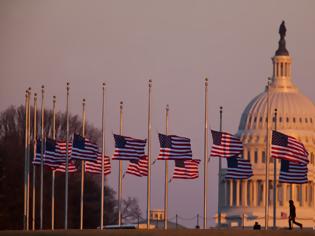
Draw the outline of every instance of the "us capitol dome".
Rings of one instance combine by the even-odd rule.
[[[308,176],[308,184],[293,184],[277,183],[276,194],[276,225],[280,227],[288,227],[289,206],[288,202],[291,198],[295,203],[297,215],[296,220],[302,223],[304,227],[313,227],[315,224],[315,164],[314,160],[315,146],[315,107],[312,101],[300,92],[296,85],[293,83],[291,75],[292,67],[292,60],[286,47],[285,34],[286,36],[286,29],[283,21],[280,27],[279,32],[280,35],[279,46],[272,59],[273,71],[269,88],[270,119],[269,126],[273,130],[276,123],[277,130],[294,137],[303,143],[309,153]],[[242,114],[237,135],[242,139],[244,146],[243,158],[250,160],[253,170],[253,176],[248,180],[225,180],[224,175],[226,170],[222,169],[220,176],[220,193],[219,208],[221,212],[221,226],[253,226],[256,221],[263,227],[265,224],[265,188],[266,174],[265,170],[266,164],[267,122],[267,107],[268,93],[266,87],[265,90],[249,102]],[[273,159],[269,158],[269,209],[268,226],[273,227],[273,173],[274,168]],[[279,178],[280,166],[280,160],[277,161],[277,182]],[[277,109],[277,123],[274,116],[275,109]]]

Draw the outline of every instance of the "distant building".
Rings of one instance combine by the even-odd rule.
[[[273,74],[271,83],[269,96],[270,106],[270,117],[273,117],[274,111],[277,108],[277,130],[295,137],[304,144],[309,153],[309,158],[310,162],[308,166],[309,171],[307,184],[283,184],[277,182],[276,201],[277,206],[276,217],[276,226],[288,226],[288,215],[289,207],[288,202],[290,199],[294,200],[297,212],[297,221],[302,222],[305,227],[313,227],[315,223],[315,162],[314,158],[315,148],[315,107],[313,102],[301,93],[291,79],[291,74],[292,60],[286,47],[285,36],[286,30],[283,22],[279,32],[281,37],[279,43],[279,47],[272,59],[273,65]],[[246,107],[241,117],[239,128],[237,135],[243,140],[244,146],[244,150],[243,157],[250,160],[253,167],[253,171],[254,175],[248,180],[244,181],[233,181],[224,179],[225,170],[223,170],[220,176],[221,188],[221,197],[219,200],[219,205],[221,209],[221,225],[232,226],[253,226],[256,221],[263,226],[265,225],[265,178],[267,130],[267,94],[266,90],[251,100]],[[273,160],[269,160],[269,215],[268,226],[273,226]],[[280,165],[280,161],[277,159],[277,180],[279,179]],[[274,128],[275,120],[271,118],[269,124]]]
[[[164,221],[165,218],[164,209],[154,209],[150,211],[150,216],[151,220],[155,220]]]
[[[151,218],[150,227],[152,229],[164,229],[164,220],[165,218],[164,209],[152,209],[150,212],[150,220]],[[168,221],[167,226],[168,224],[168,229],[182,229],[187,228],[175,222]],[[141,221],[139,225],[139,229],[146,229],[147,227],[146,221],[144,220],[145,221]]]

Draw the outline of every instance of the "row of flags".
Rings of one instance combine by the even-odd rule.
[[[295,138],[273,130],[272,135],[271,158],[281,159],[281,165],[279,178],[279,182],[288,183],[307,183],[308,161],[308,153],[303,144]],[[157,160],[172,160],[176,163],[172,179],[195,179],[199,177],[198,167],[201,160],[192,158],[192,153],[191,142],[189,138],[172,135],[159,134],[160,150]],[[252,167],[250,160],[242,159],[243,147],[242,141],[237,137],[231,134],[212,130],[213,143],[210,156],[214,157],[225,158],[227,162],[227,169],[225,175],[225,179],[249,179],[253,174]],[[145,154],[146,139],[137,139],[130,137],[114,134],[115,148],[112,160],[120,160],[129,161],[128,167],[125,173],[141,177],[148,175],[148,158]],[[85,172],[97,174],[101,174],[102,166],[102,156],[97,145],[86,138],[74,133],[73,141],[68,143],[69,172],[77,172],[75,161],[86,161],[85,168]],[[66,142],[53,140],[46,137],[43,153],[44,155],[44,164],[53,170],[59,172],[65,172]],[[41,164],[41,144],[39,139],[36,146],[36,155],[32,163],[36,165]],[[111,169],[110,158],[104,155],[104,175],[111,174]]]
[[[272,131],[271,157],[277,159],[281,159],[281,164],[279,178],[279,183],[291,183],[302,184],[308,182],[307,174],[308,172],[307,164],[309,164],[308,153],[303,144],[293,137],[276,131]],[[253,174],[250,162],[238,156],[243,152],[243,146],[240,139],[228,133],[222,132],[212,131],[213,140],[213,144],[211,152],[211,156],[221,157],[227,159],[227,171],[225,175],[225,179],[249,179]]]

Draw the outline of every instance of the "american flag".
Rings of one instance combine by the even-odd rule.
[[[129,174],[135,175],[139,177],[147,176],[148,174],[148,158],[147,156],[143,156],[141,159],[137,160],[133,160],[129,161],[128,169],[127,169],[126,173]]]
[[[272,135],[271,157],[290,161],[295,162],[306,164],[309,162],[308,157],[308,153],[303,144],[297,140],[295,138],[273,130]]]
[[[286,160],[281,159],[281,166],[279,178],[279,182],[284,183],[291,183],[300,184],[307,183],[308,181],[307,175],[308,171],[307,164],[291,162]]]
[[[60,163],[58,166],[50,168],[53,170],[57,172],[60,172],[65,173],[66,171],[66,163],[64,162],[65,163]],[[68,165],[68,173],[73,173],[78,171],[78,170],[74,162],[74,161],[69,160]]]
[[[85,163],[85,172],[87,172],[95,174],[102,174],[102,153],[99,153],[96,162],[92,162],[88,161]],[[111,168],[110,159],[108,156],[104,156],[104,175],[107,175],[111,173]]]
[[[227,158],[227,167],[228,165],[227,171],[225,175],[225,179],[248,179],[253,175],[252,166],[249,160],[241,159],[242,158],[230,157],[232,158]]]
[[[143,139],[137,139],[125,136],[118,135],[114,134],[115,144],[115,150],[112,159],[115,160],[137,160],[144,156],[145,154],[146,139],[142,140]]]
[[[220,132],[212,130],[211,131],[213,139],[213,143],[210,156],[217,157],[226,158],[235,157],[242,153],[243,149],[243,146],[241,140],[237,137],[231,134],[224,132]]]
[[[57,166],[61,163],[65,162],[66,154],[66,142],[62,141],[54,140],[46,137],[44,145],[43,160],[45,166],[53,167]],[[36,153],[35,157],[32,164],[39,165],[41,164],[41,142],[39,139],[36,146]],[[71,154],[71,143],[69,143],[69,151],[68,149],[69,157]]]
[[[75,134],[74,135],[74,136],[72,148],[71,159],[88,161],[92,161],[96,162],[98,154],[98,146],[90,141],[90,140],[79,135]]]
[[[200,160],[198,159],[193,159],[189,160],[175,160],[175,165],[174,172],[172,178],[175,179],[195,179],[199,177],[198,164],[199,166]]]
[[[160,147],[160,152],[158,158],[158,160],[175,160],[188,159],[192,159],[192,156],[191,143],[189,138],[177,136],[175,135],[165,135],[160,133],[159,135]]]

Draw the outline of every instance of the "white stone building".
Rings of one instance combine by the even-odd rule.
[[[277,109],[277,130],[284,133],[295,137],[304,144],[309,153],[309,158],[310,162],[308,166],[309,171],[307,184],[285,184],[277,183],[276,196],[276,223],[278,227],[288,226],[289,205],[288,202],[290,199],[294,200],[297,213],[297,221],[302,222],[304,227],[313,227],[315,224],[315,162],[314,158],[315,150],[315,107],[312,101],[301,93],[293,82],[291,76],[292,60],[285,46],[285,37],[286,29],[280,27],[279,33],[281,37],[279,43],[279,47],[272,59],[273,67],[273,73],[269,92],[270,116],[271,117],[269,124],[270,128],[275,126],[274,114],[274,110]],[[244,144],[243,158],[251,160],[254,175],[248,180],[236,181],[224,180],[224,176],[225,170],[223,169],[220,176],[221,184],[221,197],[219,201],[219,205],[221,209],[221,225],[231,226],[252,226],[256,220],[263,226],[265,225],[265,178],[267,131],[267,90],[266,90],[254,98],[246,107],[241,117],[239,128],[237,134],[242,140]],[[268,226],[273,227],[273,171],[274,167],[273,160],[269,160],[269,215]],[[278,159],[277,164],[277,181],[280,169],[280,162]]]

